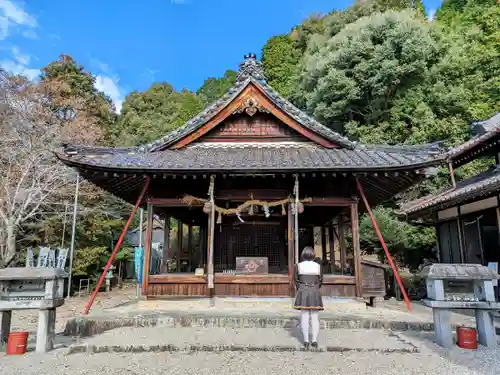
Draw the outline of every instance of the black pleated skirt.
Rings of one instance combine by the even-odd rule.
[[[319,287],[319,285],[305,285],[303,284],[299,286],[295,299],[294,308],[300,310],[324,310],[322,298]]]

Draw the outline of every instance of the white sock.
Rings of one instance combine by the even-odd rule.
[[[312,311],[310,312],[311,318],[312,338],[312,342],[317,342],[319,332],[320,328],[319,321],[319,311]]]
[[[309,342],[309,310],[301,310],[300,324],[305,344]]]

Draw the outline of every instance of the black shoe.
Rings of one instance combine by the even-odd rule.
[[[305,342],[304,345],[304,347],[306,350],[309,349],[309,344],[310,346],[309,342]]]
[[[311,345],[312,348],[317,349],[318,347],[318,343],[316,342],[312,342]]]

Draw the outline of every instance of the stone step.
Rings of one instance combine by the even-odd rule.
[[[174,299],[150,300],[141,300],[136,304],[135,308],[141,310],[164,310],[171,311],[173,308],[186,311],[203,310],[216,307],[214,308],[225,310],[248,310],[254,312],[260,310],[262,311],[271,310],[279,312],[286,311],[294,311],[293,306],[294,298],[264,298],[220,297],[214,297],[216,298]],[[367,307],[366,303],[362,300],[345,298],[331,298],[325,297],[323,301],[325,309],[340,312],[361,312],[366,311]]]
[[[299,328],[286,329],[280,328],[244,328],[234,329],[212,328],[160,328],[156,327],[128,328],[113,329],[92,337],[79,340],[68,348],[68,353],[139,352],[170,352],[181,351],[185,352],[204,351],[272,351],[276,352],[303,351],[302,334]],[[321,331],[318,339],[319,347],[311,351],[330,352],[341,352],[348,351],[365,352],[369,351],[386,352],[415,353],[419,351],[417,346],[411,343],[408,339],[388,330],[351,330],[338,329]]]
[[[74,337],[87,337],[105,332],[112,329],[128,327],[143,327],[174,328],[178,327],[191,328],[201,327],[234,329],[239,328],[282,328],[287,329],[297,327],[299,323],[298,315],[296,311],[289,313],[277,313],[271,309],[266,312],[228,312],[206,309],[205,312],[165,311],[127,311],[109,312],[105,314],[75,317],[67,321],[64,331],[66,335]],[[368,317],[362,314],[347,314],[334,312],[328,313],[321,313],[320,318],[320,326],[324,329],[377,329],[425,331],[433,331],[433,323],[426,321],[412,320],[400,320],[382,319],[378,317]]]

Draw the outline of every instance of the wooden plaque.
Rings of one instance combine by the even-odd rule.
[[[268,274],[268,257],[236,257],[236,273],[241,274]]]

